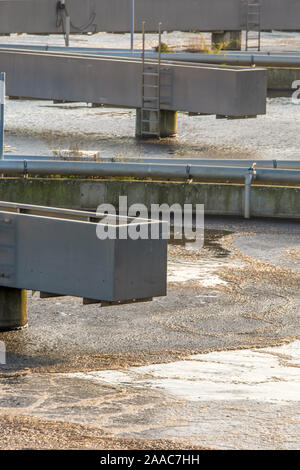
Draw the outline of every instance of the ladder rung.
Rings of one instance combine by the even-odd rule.
[[[152,72],[153,73],[149,72],[143,72],[143,75],[146,76],[157,76],[160,74],[156,73]]]
[[[171,87],[174,87],[172,82],[173,76],[172,71],[169,67],[164,65],[164,71],[161,67],[160,57],[158,57],[158,61],[157,63],[145,61],[145,41],[144,30],[143,33],[143,46],[142,91],[141,125],[141,136],[153,136],[160,137],[160,122],[159,118],[160,114],[160,106],[163,99],[163,105],[169,105],[172,100],[172,96],[161,96],[161,88],[165,87],[167,95],[172,94]],[[145,126],[147,128],[151,127],[151,124],[154,130],[144,130]],[[161,83],[160,78],[162,76],[165,83]],[[161,42],[161,33],[158,38]],[[159,91],[151,92],[150,89]],[[151,76],[156,78],[151,80]],[[144,96],[148,94],[153,96]],[[151,112],[156,114],[152,115],[151,116]],[[148,81],[145,77],[149,77]]]
[[[157,108],[144,107],[143,106],[142,111],[151,111],[157,112],[161,111]]]

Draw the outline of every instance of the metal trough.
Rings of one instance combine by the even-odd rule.
[[[149,234],[154,225],[158,225],[157,230],[160,235],[163,222],[144,219],[137,222],[132,218],[118,216],[110,217],[109,225],[116,228],[117,239],[100,240],[96,233],[97,224],[105,223],[103,219],[106,214],[19,204],[0,202],[0,286],[8,288],[33,290],[41,292],[43,297],[57,295],[69,295],[83,298],[85,303],[98,302],[107,305],[145,300],[150,300],[154,297],[166,295],[167,240],[155,239],[120,239],[120,229],[135,223],[138,227],[145,223]]]

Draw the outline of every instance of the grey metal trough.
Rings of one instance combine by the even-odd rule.
[[[84,303],[97,302],[107,305],[139,301],[152,300],[153,297],[166,295],[167,240],[162,239],[161,232],[163,222],[144,219],[138,223],[131,218],[118,216],[110,217],[109,224],[115,227],[117,235],[116,239],[99,240],[96,233],[97,224],[104,223],[103,218],[106,214],[28,205],[0,202],[0,287],[41,291],[43,297],[57,295],[68,295],[84,298]],[[159,239],[125,239],[120,239],[119,233],[121,227],[127,227],[131,224],[145,224],[150,233],[154,225],[158,225]]]

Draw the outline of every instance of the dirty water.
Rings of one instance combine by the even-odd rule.
[[[158,157],[230,159],[283,159],[298,160],[300,140],[298,129],[300,121],[300,105],[293,103],[291,98],[273,98],[267,100],[267,114],[254,119],[234,120],[216,120],[214,116],[189,116],[183,113],[178,114],[178,134],[176,138],[162,139],[158,142],[150,140],[142,141],[135,138],[135,110],[129,110],[110,108],[93,108],[89,105],[76,106],[72,104],[60,106],[43,101],[7,100],[6,105],[5,140],[7,154],[29,155],[54,157],[59,156],[72,159],[79,154],[83,156],[117,157],[121,161],[134,157],[142,161],[144,157]]]
[[[283,236],[276,234],[257,234],[235,239],[233,246],[236,248],[242,253],[262,261],[274,264],[280,267],[288,269],[296,273],[300,273],[300,234],[285,233]]]
[[[168,281],[170,284],[175,283],[187,283],[191,281],[195,282],[204,287],[211,287],[228,284],[217,274],[221,268],[225,268],[229,266],[233,268],[241,266],[241,263],[230,259],[230,251],[224,247],[220,241],[224,237],[229,235],[233,232],[226,231],[210,230],[204,230],[204,240],[192,242],[187,240],[177,240],[171,239],[170,244],[168,260]]]
[[[232,238],[231,230],[206,230],[204,247],[199,250],[185,249],[184,244],[169,245],[168,290],[167,296],[156,298],[151,302],[103,308],[98,305],[82,306],[82,300],[70,297],[55,299],[40,299],[37,294],[29,296],[29,328],[22,331],[1,333],[1,338],[7,345],[8,358],[7,371],[29,370],[54,372],[119,368],[120,364],[134,366],[173,361],[197,353],[203,352],[279,344],[283,341],[296,339],[299,334],[298,321],[300,296],[296,287],[300,283],[296,273],[288,270],[282,272],[276,265],[264,264],[248,256],[245,260],[236,253],[234,243],[242,239],[248,240],[248,234],[238,233]],[[265,254],[277,241],[272,234],[272,243],[268,243],[268,235],[264,234]],[[280,248],[283,255],[290,246],[288,242]],[[226,241],[231,240],[231,248]],[[249,244],[251,250],[251,238]]]
[[[29,298],[29,328],[23,331],[2,333],[0,337],[7,345],[8,363],[0,372],[0,417],[13,416],[12,433],[17,438],[4,446],[17,447],[27,442],[17,424],[26,422],[49,431],[50,445],[59,446],[53,427],[61,422],[62,440],[66,433],[65,427],[80,426],[89,433],[100,432],[114,439],[154,441],[165,447],[164,439],[188,442],[187,446],[201,446],[220,449],[299,449],[300,421],[299,409],[300,391],[300,342],[299,319],[300,297],[296,284],[283,282],[279,272],[279,284],[275,284],[269,266],[261,279],[256,277],[256,271],[243,275],[243,265],[235,270],[230,269],[237,260],[236,245],[255,265],[269,259],[275,269],[286,250],[297,250],[300,230],[298,224],[291,227],[284,222],[268,223],[269,233],[255,221],[249,221],[244,231],[227,230],[207,229],[203,249],[193,250],[185,240],[168,245],[180,277],[179,283],[169,282],[168,295],[141,306],[137,304],[105,309],[94,306],[82,307],[80,300],[68,297],[54,300],[40,299],[35,296]],[[205,274],[196,285],[185,281],[184,260],[194,267],[202,259]],[[205,286],[205,280],[212,280],[213,276],[235,285],[233,292],[214,282],[213,288]],[[233,279],[224,276],[217,263],[226,264]],[[41,448],[41,439],[33,436],[31,448]],[[273,247],[282,239],[286,241],[279,246],[276,258],[272,254]],[[286,273],[292,278],[292,269]]]
[[[45,432],[52,434],[50,422],[61,423],[61,439],[66,437],[65,424],[82,424],[84,432],[90,426],[113,437],[128,439],[189,439],[192,444],[222,449],[299,449],[300,422],[299,409],[300,386],[299,373],[300,360],[299,325],[300,298],[297,287],[286,280],[299,272],[299,231],[292,237],[286,232],[270,235],[274,229],[271,221],[262,228],[260,235],[248,236],[244,220],[237,230],[243,235],[234,239],[232,246],[241,253],[259,260],[288,269],[283,282],[280,272],[276,284],[268,270],[256,278],[256,271],[242,271],[245,260],[237,257],[221,240],[231,235],[230,223],[218,219],[214,224],[215,230],[206,230],[204,248],[188,249],[184,242],[169,245],[168,297],[155,299],[152,303],[104,309],[94,306],[83,307],[80,300],[67,297],[55,301],[29,296],[29,328],[21,331],[0,333],[0,338],[7,345],[8,363],[0,372],[0,417],[5,415],[36,418]],[[157,142],[142,142],[135,139],[135,111],[114,108],[92,108],[90,104],[55,104],[43,101],[7,100],[5,144],[7,154],[52,156],[60,152],[73,157],[78,151],[92,155],[128,157],[161,156],[223,158],[299,159],[300,133],[300,107],[287,98],[268,99],[267,114],[256,119],[237,121],[216,120],[213,116],[192,117],[180,112],[178,119],[178,137]],[[129,35],[102,34],[83,38],[81,44],[111,47],[128,47]],[[272,36],[264,34],[264,45],[300,49],[300,34],[276,33]],[[162,37],[164,42],[176,43],[184,47],[195,37],[176,32]],[[23,37],[0,38],[0,42],[23,41]],[[39,448],[42,443],[33,436],[31,447]],[[63,44],[62,38],[49,37],[50,43]],[[72,36],[71,43],[79,45],[78,38]],[[232,279],[223,273],[232,270]],[[30,37],[38,44],[41,37]],[[226,226],[229,231],[219,230],[219,226]],[[150,45],[157,40],[152,35]],[[250,220],[255,228],[259,223]],[[236,290],[225,290],[229,286]]]
[[[86,432],[99,431],[112,438],[151,440],[175,439],[175,443],[186,442],[188,446],[201,446],[221,449],[297,449],[299,444],[300,422],[299,408],[300,392],[300,340],[278,347],[237,351],[223,351],[191,356],[182,361],[138,367],[120,368],[116,370],[107,370],[61,374],[28,374],[0,379],[0,418],[11,413],[15,421],[35,420],[33,430],[38,423],[46,429],[50,429],[60,421],[63,439],[66,422],[70,426],[77,424],[85,427]],[[42,443],[32,440],[31,447],[39,447]],[[51,446],[53,433],[49,433]]]
[[[136,140],[135,135],[135,110],[103,107],[92,107],[91,103],[66,103],[58,104],[51,101],[33,100],[6,100],[5,144],[7,154],[55,156],[61,154],[66,158],[74,158],[78,151],[82,154],[124,158],[133,157],[142,158],[146,156],[205,158],[220,159],[238,158],[243,159],[299,159],[300,136],[298,131],[300,120],[300,105],[292,102],[292,96],[267,99],[267,114],[256,119],[230,120],[216,120],[214,116],[189,116],[185,113],[178,113],[178,137],[170,139],[163,139],[159,142]],[[71,36],[71,44],[79,46],[128,48],[130,41],[130,35],[100,33],[80,38]],[[263,50],[282,50],[286,49],[300,51],[300,34],[273,32],[272,34],[264,33],[262,43]],[[59,36],[49,36],[41,37],[26,35],[12,35],[8,37],[0,37],[0,43],[12,43],[63,45],[63,38]],[[174,32],[164,33],[163,39],[168,45],[183,49],[193,42],[197,43],[198,34]],[[148,48],[153,47],[157,40],[157,35],[149,35]],[[136,34],[136,49],[141,46],[141,36]],[[203,35],[208,41],[210,35]]]

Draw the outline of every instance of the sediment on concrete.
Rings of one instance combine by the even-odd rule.
[[[165,181],[145,181],[117,179],[111,180],[98,180],[71,178],[64,179],[46,178],[1,178],[0,183],[0,200],[23,203],[78,209],[84,209],[95,210],[99,204],[106,203],[113,204],[117,209],[119,204],[119,196],[128,196],[128,206],[137,203],[143,203],[150,209],[151,204],[204,204],[206,214],[244,216],[244,185],[238,184],[218,184],[177,182]],[[253,185],[251,189],[251,217],[300,218],[300,188],[296,187],[268,186]]]

